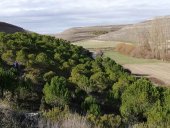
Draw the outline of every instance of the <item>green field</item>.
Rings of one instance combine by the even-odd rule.
[[[105,41],[91,40],[84,40],[86,41],[82,41],[71,43],[75,45],[81,46],[88,49],[88,48],[92,49],[93,48],[97,48],[95,49],[99,48],[103,48],[114,47],[117,45],[117,42],[111,41]]]
[[[116,61],[117,63],[122,64],[137,64],[152,63],[161,62],[158,60],[152,59],[148,59],[136,58],[124,55],[119,53],[112,50],[108,50],[110,51],[104,51],[104,53],[105,57],[109,57]],[[112,41],[106,41],[90,40],[86,40],[84,41],[75,42],[72,44],[76,45],[81,46],[88,49],[98,49],[109,48],[113,48],[119,43],[121,42],[115,41],[116,42]]]
[[[151,59],[146,59],[136,58],[124,55],[114,51],[106,51],[105,53],[104,51],[104,56],[109,57],[116,61],[117,63],[122,64],[141,64],[148,63],[152,63],[161,62],[159,60]]]

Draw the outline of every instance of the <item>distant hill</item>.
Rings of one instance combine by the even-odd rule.
[[[117,41],[130,42],[134,43],[139,41],[141,39],[139,39],[142,34],[146,34],[150,29],[155,22],[159,22],[161,22],[156,20],[157,19],[164,21],[166,23],[160,26],[160,24],[158,23],[157,26],[158,24],[160,28],[159,29],[166,27],[167,28],[170,30],[170,16],[163,16],[165,17],[160,17],[149,20],[144,21],[139,23],[127,26],[124,27],[118,30],[119,31],[110,32],[106,34],[101,35],[95,38],[96,40],[109,41]],[[167,31],[169,35],[170,35],[170,31]]]
[[[138,41],[137,36],[138,38],[137,33],[142,32],[149,28],[151,25],[152,20],[148,20],[150,21],[146,21],[139,23],[127,26],[124,27],[118,30],[119,31],[110,32],[106,34],[101,35],[95,38],[96,40],[109,41],[119,41],[132,42],[136,42]]]
[[[0,32],[10,33],[21,32],[25,32],[27,31],[22,28],[8,23],[2,22],[0,22]]]
[[[69,29],[56,35],[57,38],[62,38],[73,42],[85,40],[91,40],[110,41],[115,41],[130,42],[134,42],[134,43],[139,41],[139,33],[145,33],[152,25],[153,21],[155,21],[155,18],[147,20],[146,20],[142,22],[134,24],[120,25],[101,26],[83,27],[78,27]],[[161,17],[156,17],[156,19],[163,19],[168,20],[165,22],[167,22],[164,27],[168,27],[170,31],[170,28],[170,16],[165,16]],[[169,31],[169,36],[170,34],[170,32]]]
[[[128,25],[110,25],[108,26],[99,26],[83,27],[77,27],[66,30],[64,32],[54,35],[58,38],[62,38],[66,40],[72,41],[73,42],[78,41],[85,40],[97,37],[101,35],[116,31],[117,31],[126,26]]]

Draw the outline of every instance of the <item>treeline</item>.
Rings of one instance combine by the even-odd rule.
[[[68,113],[77,113],[86,118],[91,125],[87,126],[106,128],[114,127],[137,126],[150,126],[150,125],[163,127],[167,127],[170,123],[170,89],[161,87],[154,86],[149,80],[142,78],[136,78],[129,72],[109,58],[100,58],[93,59],[91,53],[87,50],[81,47],[75,46],[64,40],[48,36],[40,35],[34,33],[30,34],[24,33],[7,34],[1,33],[0,36],[0,81],[1,99],[7,100],[14,109],[24,109],[32,111],[41,111],[43,117],[55,122],[60,121],[68,115]]]
[[[169,61],[170,59],[170,22],[169,18],[165,17],[160,17],[162,18],[156,18],[150,21],[130,26],[129,28],[118,31],[118,34],[113,34],[111,38],[118,41],[125,42],[129,42],[136,45],[133,48],[127,44],[122,44],[118,46],[118,50],[121,47],[126,50],[125,54],[127,55],[130,55],[136,57],[143,58],[156,59],[165,61]],[[128,54],[127,53],[128,50]]]
[[[115,52],[116,51],[122,54],[138,58],[151,59],[155,59],[155,58],[152,52],[146,47],[142,45],[142,46],[130,44],[124,43],[119,43],[121,44],[117,44],[115,48]]]

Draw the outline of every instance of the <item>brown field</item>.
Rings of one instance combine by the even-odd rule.
[[[151,78],[151,80],[154,80],[159,81],[158,84],[163,82],[166,84],[164,85],[169,85],[170,87],[170,63],[152,63],[148,64],[125,64],[124,67],[132,71],[132,73],[141,75],[146,76]]]

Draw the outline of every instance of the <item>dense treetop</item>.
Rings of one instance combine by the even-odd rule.
[[[129,125],[134,125],[140,123],[147,125],[153,124],[161,127],[170,125],[170,91],[168,88],[158,87],[154,86],[149,80],[142,78],[137,78],[114,61],[109,58],[98,57],[94,59],[89,51],[79,46],[75,46],[64,40],[60,39],[56,39],[53,37],[35,34],[21,33],[10,34],[0,33],[0,82],[1,98],[6,99],[10,102],[13,107],[36,111],[46,111],[54,108],[58,108],[63,112],[67,106],[71,112],[77,112],[83,116],[86,115],[88,119],[93,125],[104,128],[107,127],[115,127]]]

